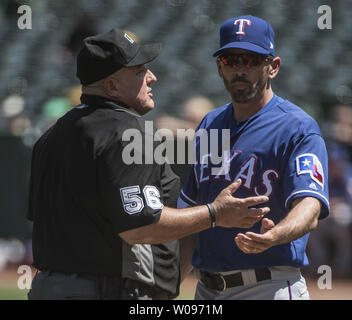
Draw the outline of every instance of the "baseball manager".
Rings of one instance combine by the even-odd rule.
[[[315,120],[294,104],[276,95],[270,85],[279,72],[281,60],[275,53],[274,32],[271,26],[263,19],[249,15],[227,19],[220,28],[220,47],[214,54],[219,75],[231,97],[231,102],[208,113],[197,128],[208,131],[228,129],[231,135],[230,148],[225,163],[230,168],[225,175],[212,175],[212,166],[198,161],[190,172],[188,179],[181,192],[179,206],[184,207],[204,204],[214,199],[225,186],[238,178],[242,179],[242,184],[236,192],[234,196],[242,197],[265,195],[270,198],[268,204],[271,211],[262,221],[249,228],[226,229],[217,227],[198,233],[196,241],[192,236],[181,243],[181,256],[192,254],[192,262],[199,279],[195,299],[310,299],[304,278],[301,274],[301,268],[309,264],[305,251],[310,231],[317,227],[319,219],[325,218],[329,212],[327,152],[322,134]],[[187,258],[183,258],[182,271],[188,272]],[[210,158],[210,164],[212,155],[201,155]],[[222,154],[224,150],[218,150],[218,154]],[[266,218],[272,219],[274,226]]]

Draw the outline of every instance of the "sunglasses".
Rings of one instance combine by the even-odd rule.
[[[264,61],[270,61],[273,59],[269,56],[265,55],[248,53],[243,53],[245,54],[230,54],[219,56],[218,59],[225,65],[232,66],[230,67],[238,66],[241,59],[242,64],[247,68],[249,68],[261,65]]]

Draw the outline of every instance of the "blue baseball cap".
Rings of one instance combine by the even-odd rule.
[[[233,18],[226,20],[222,25],[220,29],[220,48],[212,55],[215,57],[222,53],[225,50],[233,48],[238,48],[262,54],[275,56],[274,39],[274,32],[269,23],[262,19],[251,15],[246,15]]]

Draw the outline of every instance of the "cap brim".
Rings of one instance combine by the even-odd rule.
[[[131,67],[145,64],[152,61],[153,60],[160,54],[161,48],[161,44],[159,43],[154,43],[156,44],[141,45],[136,55],[129,63],[124,66],[127,67]]]
[[[236,48],[250,51],[261,54],[266,54],[264,55],[271,54],[268,50],[266,50],[259,46],[251,43],[249,42],[243,42],[239,41],[237,42],[232,42],[222,47],[213,54],[213,57],[215,57],[222,53],[224,51],[228,49]]]

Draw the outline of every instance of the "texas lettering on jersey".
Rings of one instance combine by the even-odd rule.
[[[229,152],[224,151],[224,157],[221,169],[219,170],[217,175],[212,175],[211,154],[203,155],[203,163],[196,165],[195,169],[199,177],[199,183],[225,181],[230,183],[238,179],[242,179],[242,186],[257,195],[261,195],[270,196],[273,191],[273,181],[279,179],[279,174],[276,170],[269,168],[262,170],[260,177],[261,183],[254,185],[254,178],[257,173],[257,165],[258,159],[256,155],[252,154],[239,166],[238,170],[230,169],[235,160],[243,153],[241,150],[233,150],[231,156],[229,156]]]

